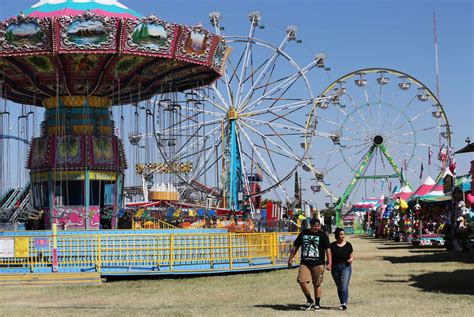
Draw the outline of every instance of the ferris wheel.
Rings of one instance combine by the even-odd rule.
[[[331,205],[338,211],[357,199],[366,198],[393,191],[399,180],[402,186],[414,187],[425,177],[430,174],[434,176],[439,175],[443,163],[437,160],[437,155],[441,150],[449,148],[451,141],[451,131],[445,111],[438,99],[425,85],[415,78],[403,72],[384,68],[371,68],[356,71],[343,76],[330,84],[320,96],[332,96],[330,101],[322,101],[318,103],[319,108],[323,109],[315,119],[318,123],[318,130],[329,132],[329,137],[316,139],[309,164],[315,175],[316,183],[314,191],[330,197]]]
[[[278,200],[291,201],[293,188],[288,181],[301,164],[306,164],[306,156],[316,129],[313,109],[316,103],[307,75],[311,69],[324,67],[324,55],[318,55],[307,65],[302,68],[285,50],[286,46],[297,42],[295,27],[287,27],[283,40],[277,46],[256,37],[261,17],[259,12],[249,13],[250,29],[247,36],[223,36],[223,40],[233,49],[230,57],[223,54],[216,54],[222,64],[223,76],[211,85],[200,89],[195,89],[182,95],[172,94],[162,96],[155,104],[154,111],[156,119],[154,133],[159,150],[183,195],[192,188],[196,192],[215,198],[221,207],[239,211],[245,201],[250,201],[250,209],[258,205],[257,197],[266,192],[272,192]],[[220,14],[215,11],[208,16],[217,34],[221,35]]]

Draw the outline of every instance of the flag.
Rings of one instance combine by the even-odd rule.
[[[445,166],[447,157],[448,153],[447,154],[448,150],[445,147],[443,142],[443,145],[441,146],[437,156],[438,160],[442,162],[442,167],[444,170]]]
[[[431,148],[431,146],[429,146],[428,157],[428,165],[431,165],[431,160],[433,152]]]
[[[424,167],[423,168],[423,163],[422,161],[420,169],[420,173],[419,178],[422,179]]]
[[[449,169],[454,176],[456,173],[456,164],[455,157],[454,157],[452,148],[449,148]]]

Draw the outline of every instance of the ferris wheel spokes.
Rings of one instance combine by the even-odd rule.
[[[375,131],[373,129],[373,125],[369,123],[363,114],[359,106],[355,103],[353,103],[353,105],[355,109],[350,113],[349,113],[341,107],[335,104],[335,108],[346,117],[346,120],[342,125],[346,126],[345,122],[349,120],[360,129],[361,133],[363,133],[366,135],[375,135]],[[354,112],[357,112],[362,121],[367,123],[365,127],[360,123],[353,117]],[[370,106],[366,106],[369,107],[370,109]]]
[[[203,100],[208,102],[213,106],[218,109],[222,111],[223,114],[227,113],[227,109],[224,108],[216,102],[208,97],[207,95],[200,92],[196,92],[197,95]],[[219,98],[223,103],[224,106],[228,107],[228,106],[227,102],[226,104],[223,98],[219,92]],[[211,87],[213,90],[214,91],[218,91],[214,84],[212,84]],[[215,116],[223,115],[218,113],[213,112],[217,115]]]
[[[193,148],[195,147],[199,147],[202,143],[204,147],[204,145],[206,140],[209,139],[211,135],[214,135],[219,128],[219,126],[216,126],[211,130],[201,137],[196,138],[198,139],[193,140],[193,135],[184,143],[180,149],[174,153],[174,155],[169,157],[168,159],[172,161],[178,160],[180,159],[182,154],[185,153],[193,152]],[[203,127],[201,126],[194,132],[194,136],[198,135],[199,130]],[[194,153],[198,153],[195,150]]]
[[[278,57],[280,57],[286,46],[288,42],[292,37],[290,36],[291,32],[287,32],[286,36],[280,44],[278,48],[274,51],[273,55],[265,62],[265,66],[257,78],[253,83],[251,87],[248,91],[242,102],[240,100],[240,95],[242,89],[238,90],[236,105],[237,105],[237,108],[243,110],[242,107],[250,98],[255,90],[256,86],[260,84],[261,81],[267,73],[267,70],[271,67],[276,63]],[[239,82],[239,88],[242,86],[242,82]],[[251,42],[253,41],[248,41]]]
[[[265,109],[259,110],[252,112],[246,112],[240,116],[244,118],[256,116],[264,114],[268,114],[270,113],[275,114],[276,112],[288,110],[294,110],[293,111],[301,109],[303,107],[314,104],[313,103],[313,101],[309,100],[302,100],[292,103],[284,104],[277,107],[274,107],[270,109]],[[291,113],[291,111],[282,115],[280,116],[284,116]]]
[[[289,89],[299,78],[304,77],[305,79],[305,73],[311,69],[316,66],[316,60],[315,60],[302,69],[298,68],[296,72],[288,77],[288,78],[274,87],[269,91],[252,101],[247,104],[243,104],[239,109],[240,112],[244,112],[245,110],[249,111],[259,104],[263,100],[285,88],[285,89]],[[314,99],[312,93],[311,94],[311,99]]]
[[[386,135],[389,137],[391,136],[402,128],[409,124],[412,126],[413,126],[413,122],[427,114],[432,108],[432,106],[429,106],[429,107],[420,113],[409,119],[393,130],[389,133]]]
[[[300,158],[295,154],[289,151],[274,141],[270,138],[246,123],[244,122],[241,123],[247,127],[252,131],[261,137],[264,141],[265,143],[265,140],[269,142],[276,147],[282,151],[283,151],[288,155],[287,157],[294,160],[299,160]],[[291,146],[284,141],[281,137],[279,137],[280,139],[286,146],[287,147],[291,149]],[[277,154],[282,155],[284,155],[280,152],[281,153],[276,152]],[[242,129],[242,125],[240,126]]]

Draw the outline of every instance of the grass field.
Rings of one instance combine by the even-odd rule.
[[[330,274],[326,273],[323,286],[322,311],[299,311],[299,306],[306,302],[296,282],[297,268],[258,273],[172,279],[153,279],[106,282],[99,286],[75,286],[40,287],[36,286],[4,287],[0,289],[0,316],[83,316],[87,315],[102,316],[147,316],[151,315],[174,316],[308,316],[318,314],[328,316],[348,315],[353,316],[474,316],[474,253],[448,253],[441,249],[415,249],[406,244],[368,238],[348,238],[355,248],[355,258],[351,283],[349,309],[344,312],[339,311],[336,290]]]

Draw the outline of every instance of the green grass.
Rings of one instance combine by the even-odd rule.
[[[308,316],[318,314],[328,316],[345,314],[352,316],[437,316],[442,315],[465,316],[472,315],[474,300],[474,253],[448,253],[441,249],[415,249],[406,244],[374,239],[348,237],[355,249],[355,257],[352,280],[350,286],[350,303],[348,312],[337,311],[338,302],[335,287],[330,274],[326,273],[323,285],[322,312],[304,312],[297,309],[305,300],[296,282],[297,268],[259,273],[172,279],[154,279],[108,282],[100,286],[80,287],[69,286],[47,287],[26,286],[18,287],[4,287],[0,289],[0,316],[83,316],[87,315],[102,316],[147,316],[151,315],[172,316]]]

